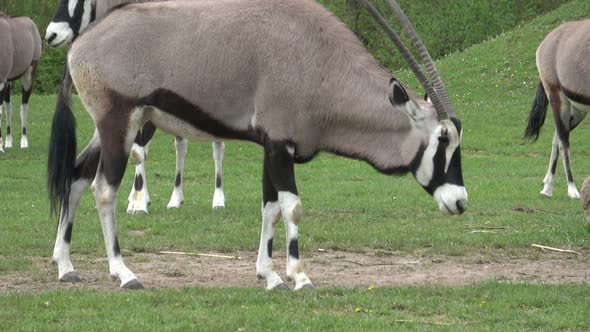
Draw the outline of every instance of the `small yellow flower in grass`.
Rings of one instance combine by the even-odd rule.
[[[377,289],[377,286],[373,285],[369,285],[368,288],[369,291],[373,291],[373,290]]]
[[[356,312],[354,313],[358,313],[363,311],[363,309],[359,307],[356,307],[354,311]]]
[[[479,307],[483,307],[487,305],[489,303],[486,301],[481,301],[479,305]]]

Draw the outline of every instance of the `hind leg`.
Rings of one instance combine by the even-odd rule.
[[[573,129],[575,129],[579,124],[586,116],[586,112],[581,111],[577,108],[571,103],[569,103],[570,108],[569,117],[566,119],[562,119],[562,123],[566,123],[565,127],[567,132],[563,136],[561,140],[562,147],[563,159],[564,167],[568,184],[568,197],[576,199],[580,198],[580,194],[574,182],[570,164],[570,150],[569,135]]]
[[[556,170],[559,153],[559,140],[557,131],[556,129],[554,136],[552,144],[552,149],[547,172],[543,181],[544,185],[543,190],[539,193],[545,196],[550,197],[552,196],[553,187],[554,183],[554,178]]]
[[[187,152],[187,145],[188,141],[180,136],[175,137],[176,159],[176,171],[174,187],[172,195],[170,200],[166,208],[179,208],[184,201],[183,191],[182,186],[183,174],[185,159]]]
[[[156,128],[151,122],[146,122],[142,129],[136,136],[131,152],[131,159],[135,165],[135,171],[134,182],[128,198],[127,214],[131,214],[148,213],[148,206],[151,202],[147,187],[147,182],[145,166],[147,161],[148,147],[149,143],[155,134]]]
[[[123,260],[118,240],[115,217],[117,193],[125,171],[133,141],[139,129],[137,119],[142,115],[133,113],[140,111],[131,111],[132,106],[121,100],[114,104],[101,119],[96,123],[101,142],[101,157],[93,185],[94,193],[102,228],[109,264],[110,276],[119,280],[122,288],[136,289],[143,288],[132,271],[128,269]],[[124,114],[125,110],[130,110],[130,114]],[[138,115],[135,119],[131,118]]]
[[[0,101],[0,152],[4,152],[4,146],[2,134],[2,121],[3,105],[2,100],[3,102],[4,91],[6,87],[6,83],[0,83],[0,99],[3,99],[1,100]]]
[[[6,133],[5,148],[12,148],[13,144],[12,132],[12,128],[11,123],[12,117],[11,92],[11,82],[6,83],[2,97],[2,99],[6,113],[6,123],[7,121]]]
[[[212,142],[213,150],[213,157],[215,165],[215,190],[212,205],[213,209],[221,208],[225,208],[225,200],[223,188],[222,175],[222,166],[224,151],[224,143],[219,141]]]
[[[21,79],[22,85],[22,101],[20,109],[21,123],[21,137],[20,148],[28,148],[27,129],[27,125],[28,105],[30,97],[31,96],[34,84],[34,79],[36,71],[36,64],[33,64],[26,72]]]
[[[93,139],[78,157],[76,161],[74,178],[70,187],[69,199],[66,206],[62,207],[59,220],[56,239],[52,258],[52,262],[58,265],[58,280],[65,282],[75,282],[80,281],[78,274],[74,269],[70,259],[70,246],[75,214],[80,202],[81,196],[95,176],[100,156],[100,141],[96,132]]]

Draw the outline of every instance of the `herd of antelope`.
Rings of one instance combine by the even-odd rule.
[[[51,130],[48,157],[48,187],[52,212],[58,215],[59,221],[52,260],[57,264],[59,280],[73,282],[81,280],[70,260],[70,244],[76,211],[87,186],[92,186],[106,246],[110,275],[120,280],[121,287],[135,289],[144,287],[124,262],[116,234],[115,211],[117,193],[130,157],[136,168],[134,184],[129,195],[127,213],[146,213],[149,202],[145,166],[149,143],[157,128],[174,135],[177,156],[174,188],[168,207],[177,209],[183,201],[182,179],[188,140],[212,141],[215,170],[214,208],[225,207],[222,183],[223,140],[240,140],[255,143],[264,149],[262,184],[262,224],[256,269],[257,277],[265,280],[267,289],[289,288],[272,266],[272,247],[276,224],[282,216],[286,228],[287,250],[286,276],[295,283],[294,290],[314,287],[302,268],[298,246],[298,228],[303,212],[295,178],[294,164],[311,161],[321,150],[364,161],[385,175],[412,174],[420,186],[433,197],[441,212],[456,215],[466,212],[468,197],[463,181],[460,146],[463,129],[433,62],[416,31],[395,0],[387,0],[419,57],[418,61],[369,0],[359,0],[400,51],[429,97],[421,98],[382,67],[343,23],[314,0],[174,0],[170,1],[106,0],[61,0],[53,20],[46,29],[45,40],[50,47],[69,46]],[[536,139],[545,118],[547,106],[551,103],[556,127],[548,173],[541,194],[551,197],[557,160],[561,149],[568,182],[568,196],[579,198],[570,168],[569,132],[581,122],[590,108],[590,67],[588,63],[590,38],[590,20],[565,23],[549,34],[537,51],[537,64],[541,79],[524,137]],[[41,52],[41,37],[30,18],[0,15],[0,95],[8,117],[5,143],[0,128],[0,150],[12,147],[10,91],[11,81],[22,79],[21,148],[28,148],[26,129],[28,105]],[[69,104],[73,86],[96,125],[94,136],[77,157],[75,120]]]

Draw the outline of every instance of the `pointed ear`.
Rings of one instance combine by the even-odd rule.
[[[406,104],[409,100],[409,98],[405,90],[399,81],[394,78],[393,77],[390,81],[389,92],[389,98],[392,105],[397,106]]]

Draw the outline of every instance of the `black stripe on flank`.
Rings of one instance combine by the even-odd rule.
[[[269,258],[272,258],[273,239],[274,238],[270,238],[268,241],[267,246],[267,253]]]
[[[298,240],[296,239],[292,239],[289,244],[289,256],[293,257],[294,258],[299,259],[298,242]]]
[[[563,87],[562,86],[562,90],[566,97],[572,101],[585,105],[590,106],[590,96],[586,96],[578,93],[576,93]]]
[[[69,244],[71,242],[73,227],[73,223],[69,222],[71,223],[68,223],[65,234],[64,235],[64,241]]]
[[[180,187],[181,183],[181,174],[179,173],[176,174],[175,183],[175,187]]]
[[[134,185],[134,189],[137,191],[141,191],[143,188],[143,178],[139,173],[135,178]]]
[[[251,128],[248,130],[243,130],[231,128],[204,111],[199,106],[192,104],[187,100],[171,91],[164,89],[158,89],[149,95],[136,101],[136,106],[152,106],[188,123],[197,129],[218,138],[242,140],[254,142],[262,145],[262,140],[258,134]]]

